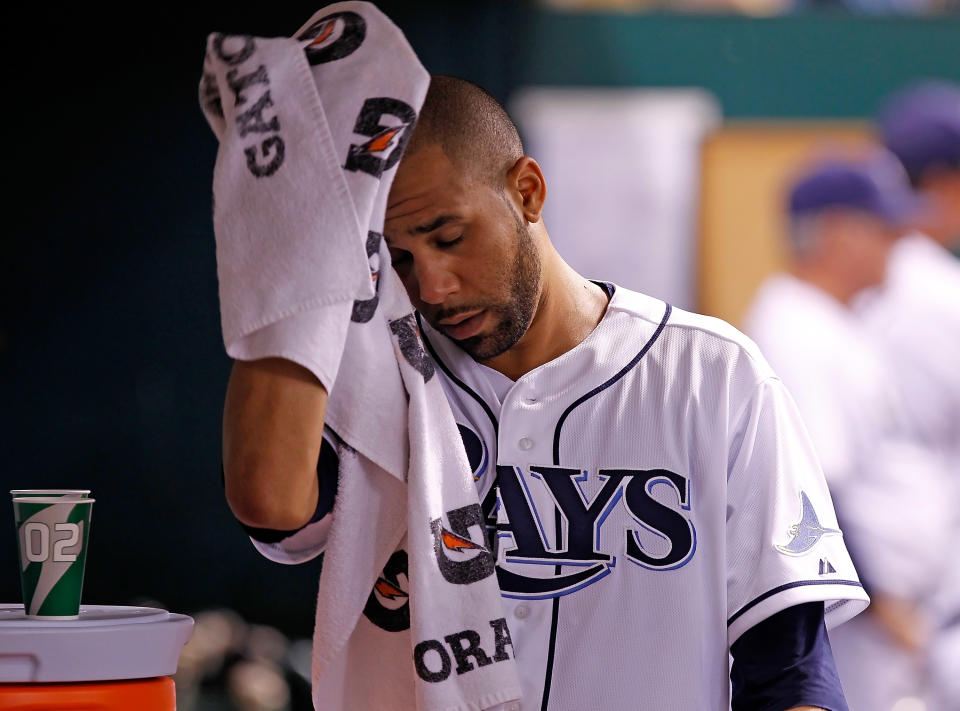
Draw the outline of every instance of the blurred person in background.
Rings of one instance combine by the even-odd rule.
[[[950,472],[952,490],[941,495],[953,501],[960,501],[960,262],[953,254],[960,246],[960,85],[928,81],[903,89],[888,99],[878,117],[880,136],[888,148],[900,159],[917,193],[927,203],[922,230],[911,231],[897,240],[891,252],[888,277],[882,289],[870,290],[858,304],[858,310],[871,336],[895,365],[892,382],[898,387],[908,421],[917,437],[943,457]],[[935,631],[931,651],[931,684],[944,708],[960,709],[960,613],[960,556],[953,555],[943,573],[944,582],[933,606]],[[955,516],[952,529],[960,536],[960,516]]]
[[[896,363],[897,377],[913,428],[922,440],[954,457],[960,458],[960,278],[960,263],[950,251],[960,247],[960,86],[931,82],[912,87],[893,96],[879,115],[879,130],[885,145],[901,160],[913,185],[926,204],[922,230],[911,231],[898,240],[891,251],[888,277],[882,289],[872,290],[858,306],[865,324]]]
[[[930,636],[929,601],[936,594],[942,568],[952,555],[948,530],[951,502],[940,495],[946,475],[939,459],[914,439],[903,417],[898,391],[891,387],[891,369],[850,306],[861,293],[884,283],[890,251],[907,223],[914,219],[922,205],[911,192],[903,169],[892,155],[881,153],[858,160],[828,160],[811,167],[793,183],[789,198],[790,270],[770,277],[758,289],[744,325],[794,396],[811,435],[833,495],[846,542],[873,600],[865,614],[830,634],[838,668],[851,711],[891,711],[907,700],[925,698],[926,654]],[[830,561],[820,560],[821,569],[829,573]]]

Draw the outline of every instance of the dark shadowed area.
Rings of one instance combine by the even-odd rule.
[[[318,565],[278,566],[257,555],[224,504],[220,480],[220,417],[229,365],[220,337],[210,193],[216,143],[198,108],[197,91],[206,36],[211,31],[288,36],[307,20],[322,3],[274,3],[267,12],[240,5],[116,13],[84,4],[56,10],[20,9],[6,24],[9,50],[4,73],[5,121],[3,166],[8,192],[0,274],[0,481],[2,488],[85,487],[95,495],[84,602],[124,605],[150,598],[183,613],[221,604],[302,637],[310,633]],[[950,48],[959,26],[956,18],[910,19],[835,18],[828,33],[821,32],[822,17],[769,19],[650,16],[628,18],[552,14],[527,3],[485,2],[380,2],[403,30],[428,70],[471,78],[505,101],[514,87],[528,83],[685,86],[703,85],[718,95],[727,116],[869,116],[882,94],[907,79],[943,67],[960,74]],[[20,601],[12,510],[0,518],[0,601]],[[831,68],[821,49],[828,46],[841,53],[827,87],[811,78]],[[782,80],[802,51],[810,66],[788,87]],[[896,31],[898,51],[882,53],[878,47]],[[865,52],[870,60],[852,67],[845,59]]]

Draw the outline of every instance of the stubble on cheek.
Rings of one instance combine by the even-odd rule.
[[[524,336],[532,321],[536,308],[541,276],[541,264],[527,227],[515,216],[517,247],[512,271],[507,281],[509,292],[505,302],[487,307],[489,312],[496,316],[496,324],[489,333],[477,335],[457,342],[461,348],[477,360],[488,360],[502,354],[511,348]]]

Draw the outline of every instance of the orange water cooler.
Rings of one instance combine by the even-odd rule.
[[[193,620],[189,617],[154,608],[114,606],[81,606],[79,620],[44,620],[26,619],[22,605],[0,605],[0,711],[176,711],[173,676],[182,648],[191,635]]]

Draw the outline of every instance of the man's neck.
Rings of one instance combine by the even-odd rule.
[[[543,285],[532,323],[522,338],[510,349],[497,357],[479,362],[515,380],[528,372],[574,348],[591,333],[603,317],[609,298],[604,289],[579,275],[551,249],[543,265]]]
[[[844,306],[849,306],[853,298],[861,289],[852,284],[843,274],[835,273],[829,269],[799,264],[793,267],[791,271],[797,278],[817,288]]]

